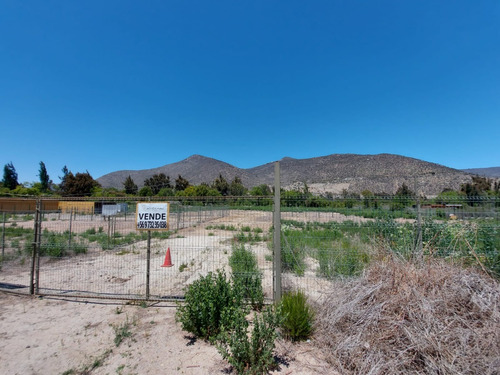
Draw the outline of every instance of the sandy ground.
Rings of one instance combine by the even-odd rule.
[[[12,375],[51,374],[231,374],[231,367],[222,358],[214,346],[191,337],[175,321],[176,306],[172,303],[151,304],[147,308],[123,301],[53,297],[33,298],[0,291],[0,374]],[[208,236],[207,226],[222,223],[228,225],[258,227],[268,232],[272,217],[271,213],[232,211],[230,217],[215,218],[180,230],[175,237],[159,242],[152,255],[152,288],[167,291],[170,285],[173,289],[169,292],[176,293],[201,275],[215,268],[226,267],[230,246],[229,240],[235,233],[213,229]],[[135,281],[141,271],[140,264],[144,264],[143,244],[139,243],[115,252],[97,252],[90,249],[88,254],[72,258],[66,263],[60,261],[42,264],[42,285],[47,284],[47,280],[57,277],[57,287],[71,289],[88,283],[83,290],[93,291],[92,285],[106,285],[111,293],[118,285],[115,280],[120,280],[120,290],[142,290],[143,280]],[[276,354],[280,361],[279,369],[273,374],[332,374],[333,372],[322,358],[313,341],[294,345],[285,341],[277,341]],[[284,276],[283,289],[306,288],[313,300],[317,303],[330,284],[315,277],[316,264],[310,263],[304,277]],[[272,263],[265,255],[270,253],[265,243],[258,243],[250,247],[256,254],[260,268],[263,272],[263,286],[268,298],[272,293]],[[305,221],[358,221],[363,219],[336,214],[316,213],[308,215],[287,212],[282,218]],[[26,284],[29,267],[12,262],[3,266],[2,282]],[[76,222],[71,229],[79,232],[98,226],[100,222]],[[172,260],[175,266],[170,268],[160,268],[164,258],[164,249],[172,248]],[[65,228],[60,222],[49,220],[43,224],[50,229]],[[131,334],[117,345],[115,339],[123,328]],[[189,265],[182,273],[178,268],[181,264]],[[18,225],[32,228],[32,221]],[[306,287],[306,280],[315,281]],[[55,285],[55,278],[48,285]],[[120,231],[127,232],[123,226]]]
[[[33,298],[0,292],[0,374],[18,375],[45,374],[200,374],[232,374],[230,366],[222,358],[215,347],[201,340],[196,340],[187,333],[182,331],[179,324],[175,322],[176,305],[152,305],[145,307],[125,303],[94,300],[66,300],[54,298]],[[327,364],[319,358],[313,342],[297,344],[279,341],[276,352],[280,362],[279,368],[271,374],[331,374]],[[117,346],[115,342],[119,329],[125,327],[130,334]]]

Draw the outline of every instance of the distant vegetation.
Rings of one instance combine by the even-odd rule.
[[[231,181],[227,181],[221,174],[213,181],[194,185],[180,175],[174,180],[162,173],[156,174],[143,181],[143,187],[139,189],[137,184],[129,175],[122,183],[124,189],[110,188],[104,188],[87,172],[78,172],[74,174],[65,165],[62,169],[62,176],[59,184],[53,183],[48,174],[44,163],[40,162],[39,176],[40,180],[32,183],[19,183],[16,170],[12,162],[4,166],[3,178],[0,184],[0,196],[36,196],[45,195],[69,197],[74,196],[103,197],[125,197],[130,196],[175,198],[181,200],[199,197],[215,197],[224,198],[227,203],[236,205],[267,206],[272,205],[273,189],[264,183],[247,190],[238,176]],[[282,190],[281,194],[282,206],[289,208],[297,207],[326,208],[352,208],[360,205],[365,208],[370,210],[382,208],[382,197],[389,196],[393,198],[389,208],[392,212],[400,211],[416,203],[417,195],[404,182],[394,194],[376,194],[367,189],[358,194],[354,194],[344,189],[339,197],[327,192],[320,196],[310,193],[308,185],[303,183],[303,189]],[[500,197],[500,182],[488,178],[475,176],[472,181],[461,185],[459,190],[444,189],[434,201],[445,204],[459,200],[465,200],[469,206],[474,206],[479,199],[486,197]],[[239,202],[235,197],[257,197],[253,200],[246,199]],[[332,198],[342,198],[340,203]]]

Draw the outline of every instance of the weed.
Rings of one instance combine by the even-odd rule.
[[[197,337],[212,341],[216,340],[221,331],[222,327],[231,328],[233,324],[235,317],[242,308],[242,294],[239,289],[226,280],[226,274],[222,271],[217,271],[217,274],[209,273],[189,285],[185,293],[185,303],[179,305],[176,315],[176,321],[181,323],[182,329],[193,334]]]
[[[132,336],[132,332],[130,331],[131,325],[127,317],[127,319],[123,324],[119,325],[112,325],[115,335],[114,342],[117,348],[126,338],[127,338]]]
[[[248,298],[254,308],[259,309],[262,307],[264,297],[262,287],[262,274],[258,267],[256,255],[251,251],[245,248],[244,244],[233,246],[232,254],[229,259],[229,264],[232,270],[234,284],[242,288],[244,298]]]
[[[235,369],[238,374],[261,374],[266,373],[276,367],[276,362],[273,355],[273,351],[275,347],[275,341],[277,337],[277,328],[281,323],[281,312],[279,308],[275,311],[272,307],[265,309],[261,316],[254,314],[254,324],[253,329],[249,334],[248,330],[249,324],[245,318],[245,314],[241,310],[235,317],[235,321],[232,330],[224,330],[218,342],[217,348],[222,357],[230,363]]]
[[[186,263],[182,263],[179,267],[179,272],[183,272],[188,266]]]
[[[281,327],[286,337],[287,337],[293,341],[298,341],[307,339],[312,334],[314,313],[311,307],[308,305],[306,297],[304,293],[300,291],[285,293],[282,298],[281,303],[283,319]]]
[[[128,250],[122,250],[118,252],[117,251],[116,255],[125,255],[130,253],[130,251]]]

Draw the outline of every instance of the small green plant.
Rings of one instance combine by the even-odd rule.
[[[311,335],[313,328],[314,311],[308,303],[305,294],[301,291],[294,292],[286,293],[282,296],[281,305],[283,316],[281,327],[285,336],[293,341],[298,341],[307,339]]]
[[[243,309],[243,301],[242,294],[237,285],[232,285],[226,278],[225,271],[217,271],[216,275],[211,272],[189,285],[185,293],[185,304],[179,304],[176,315],[176,321],[181,323],[182,329],[193,334],[197,337],[214,342],[221,331],[222,327],[231,328],[236,315]]]
[[[179,272],[183,272],[188,266],[186,263],[182,263],[179,267]]]
[[[132,336],[132,332],[130,331],[131,325],[127,317],[127,319],[123,324],[119,325],[112,325],[115,335],[114,342],[117,347],[127,338]]]
[[[264,296],[262,286],[262,274],[258,267],[257,258],[255,254],[250,250],[245,248],[243,244],[233,246],[232,254],[229,258],[229,264],[232,270],[234,284],[241,288],[244,298],[249,299],[253,308],[260,309],[263,304]]]
[[[119,255],[117,256],[129,254],[131,252],[128,250],[122,250],[118,252],[114,255]]]
[[[229,330],[225,329],[221,335],[217,347],[219,352],[234,368],[237,374],[261,374],[266,373],[276,367],[276,362],[274,358],[273,351],[275,347],[275,341],[278,335],[277,330],[281,323],[282,317],[280,308],[275,309],[268,307],[264,311],[261,316],[254,314],[254,323],[253,328],[250,333],[248,332],[249,324],[245,317],[245,313],[241,310],[235,317],[233,328]]]
[[[84,233],[91,235],[95,235],[96,234],[96,230],[95,228],[91,228],[87,230]]]

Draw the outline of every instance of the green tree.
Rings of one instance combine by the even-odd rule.
[[[76,175],[69,171],[64,180],[64,187],[62,190],[63,196],[88,196],[92,195],[94,188],[100,187],[100,184],[92,178],[88,171],[85,173],[76,173]]]
[[[160,190],[157,195],[161,197],[170,197],[175,195],[173,190],[174,189],[165,187]]]
[[[40,161],[39,178],[40,178],[41,190],[43,192],[47,192],[49,189],[52,182],[49,177],[46,167],[43,161]]]
[[[180,175],[178,175],[178,177],[175,181],[175,191],[177,192],[182,191],[189,187],[189,183],[187,179],[185,179]]]
[[[126,194],[137,195],[138,191],[138,187],[133,180],[130,175],[125,179],[125,180],[123,183],[125,192]]]
[[[242,183],[242,181],[239,177],[235,177],[229,186],[229,194],[233,196],[244,196],[247,190]]]
[[[288,190],[282,192],[281,197],[284,206],[291,207],[296,207],[303,206],[305,202],[304,203],[303,193],[297,190]]]
[[[58,178],[61,180],[61,181],[59,185],[59,189],[63,192],[64,192],[65,188],[66,181],[68,176],[70,172],[66,165],[62,168],[63,176]]]
[[[220,174],[219,175],[214,181],[212,184],[212,188],[216,189],[222,196],[227,196],[229,193],[229,184],[225,178]]]
[[[11,190],[15,189],[19,184],[18,181],[18,175],[15,168],[12,163],[12,161],[4,166],[4,171],[2,183],[3,183],[3,186]]]
[[[264,184],[262,184],[252,188],[250,191],[250,195],[255,196],[268,196],[272,195],[272,192],[268,185]]]
[[[371,191],[366,189],[361,192],[361,194],[363,198],[363,203],[365,208],[369,208],[374,200],[374,195]]]
[[[164,173],[159,173],[161,174],[155,174],[151,177],[147,179],[144,180],[144,186],[146,186],[150,187],[153,193],[153,195],[157,195],[161,189],[166,188],[171,188],[170,177],[165,175]]]
[[[220,196],[220,194],[216,189],[212,188],[203,182],[202,184],[193,186],[194,185],[188,186],[185,190],[181,191],[176,192],[176,196],[191,197],[203,197]]]
[[[154,195],[152,190],[151,187],[147,186],[143,186],[138,192],[138,195],[141,196],[152,196]]]
[[[396,191],[394,200],[391,205],[391,210],[394,211],[400,210],[410,205],[414,197],[416,196],[414,192],[410,190],[410,189],[404,182]]]
[[[491,188],[492,184],[492,180],[487,178],[478,176],[472,177],[472,182],[461,185],[461,192],[465,193],[469,205],[474,206],[477,201],[478,201],[480,196],[485,195]]]

